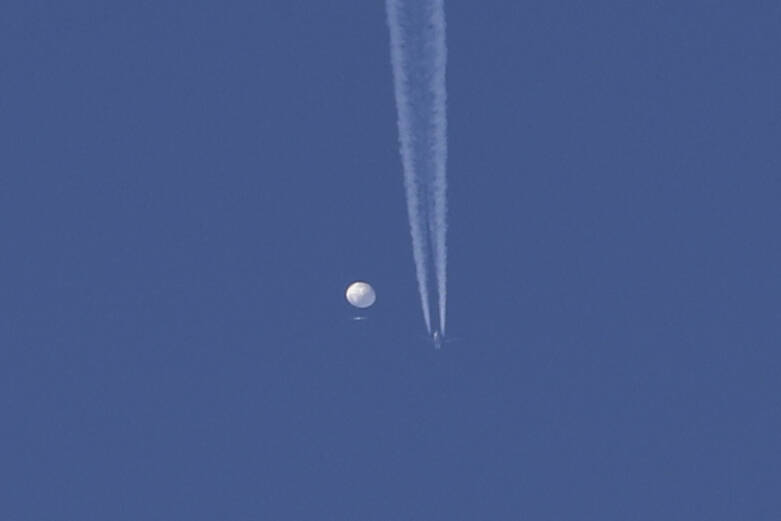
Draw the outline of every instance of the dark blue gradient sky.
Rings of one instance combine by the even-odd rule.
[[[404,200],[384,5],[381,1],[27,1],[7,0],[0,18],[0,520],[356,520],[781,520],[781,350],[781,159],[781,10],[777,2],[448,2],[449,202],[449,333],[461,339],[436,353],[423,335]],[[342,292],[349,281],[360,278],[373,282],[379,298],[367,321],[353,322]]]

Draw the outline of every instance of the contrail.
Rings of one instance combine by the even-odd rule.
[[[447,147],[446,88],[445,84],[446,58],[444,0],[386,0],[386,4],[391,43],[391,54],[398,119],[399,137],[415,265],[426,330],[431,333],[429,270],[433,270],[437,285],[439,320],[439,331],[444,335],[446,315],[446,213],[446,169]]]

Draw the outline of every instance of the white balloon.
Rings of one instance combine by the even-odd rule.
[[[349,285],[346,291],[346,300],[352,305],[359,308],[367,308],[374,304],[376,297],[375,291],[369,283],[358,281]]]

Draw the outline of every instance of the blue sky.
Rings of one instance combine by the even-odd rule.
[[[3,240],[0,279],[0,520],[115,519],[433,520],[522,519],[539,520],[780,519],[781,274],[779,144],[781,133],[781,11],[775,2],[658,2],[651,4],[518,2],[448,3],[449,233],[449,333],[461,339],[436,353],[425,337],[415,280],[401,174],[384,4],[364,1],[302,2],[24,2],[11,0],[0,18],[0,220]],[[355,278],[371,281],[379,296],[368,321],[354,322],[342,292]]]

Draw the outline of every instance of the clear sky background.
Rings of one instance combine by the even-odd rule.
[[[103,520],[760,520],[781,520],[781,236],[781,159],[781,9],[778,2],[565,2],[531,1],[448,2],[449,229],[449,334],[461,339],[436,352],[425,338],[413,266],[401,173],[384,3],[366,0],[193,2],[5,1],[0,13],[0,521]],[[367,321],[355,322],[342,292],[354,278],[372,281],[379,295]]]

